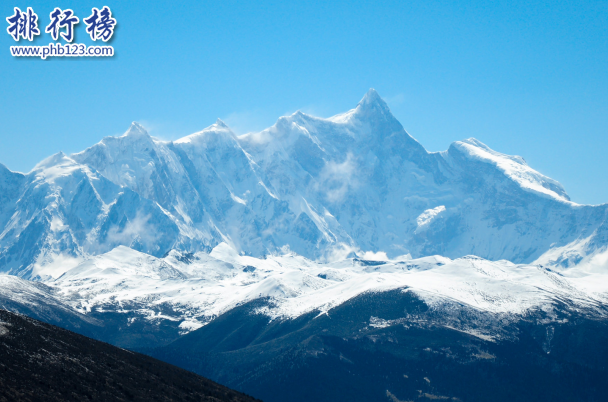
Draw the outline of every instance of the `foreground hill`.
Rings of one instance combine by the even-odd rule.
[[[22,401],[107,400],[174,401],[223,401],[238,402],[255,401],[255,399],[239,393],[194,374],[146,356],[121,349],[27,317],[0,310],[0,401]]]

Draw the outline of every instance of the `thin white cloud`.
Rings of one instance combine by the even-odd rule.
[[[117,226],[110,227],[107,237],[106,242],[113,245],[118,244],[127,246],[131,245],[133,241],[138,240],[144,244],[154,244],[158,239],[158,232],[149,226],[148,222],[151,216],[144,216],[138,212],[135,218],[128,221],[123,229],[121,229]]]
[[[384,100],[391,108],[402,104],[405,103],[406,99],[405,95],[402,93],[398,93],[398,94],[391,96],[387,97],[383,97]]]
[[[341,163],[330,161],[326,163],[319,177],[318,190],[325,192],[327,199],[331,202],[338,202],[342,200],[349,190],[358,186],[356,160],[350,152],[345,161]]]

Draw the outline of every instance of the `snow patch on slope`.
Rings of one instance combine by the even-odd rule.
[[[417,226],[416,233],[424,230],[428,228],[431,223],[443,212],[447,209],[443,205],[434,208],[425,210],[423,213],[418,216],[417,220]]]

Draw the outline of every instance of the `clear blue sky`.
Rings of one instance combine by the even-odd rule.
[[[407,130],[430,151],[444,150],[454,141],[474,136],[499,152],[522,155],[533,168],[562,182],[574,201],[584,203],[608,203],[608,1],[411,1],[330,1],[172,2],[164,1],[2,1],[2,31],[0,35],[0,162],[14,170],[28,171],[41,159],[61,150],[67,153],[80,151],[108,135],[122,134],[135,119],[147,127],[152,135],[172,140],[206,127],[221,117],[239,133],[271,126],[278,117],[298,109],[325,117],[353,108],[370,87],[375,87]],[[109,6],[119,24],[111,42],[117,53],[112,59],[17,59],[10,56],[9,46],[16,44],[6,31],[5,18],[13,14],[13,7],[33,7],[40,17],[43,32],[53,7],[72,8],[82,23],[76,27],[76,42],[91,44],[82,21],[94,7]],[[51,43],[50,34],[41,34],[34,44]]]

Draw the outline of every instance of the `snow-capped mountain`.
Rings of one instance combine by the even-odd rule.
[[[151,138],[143,128],[135,122],[122,137],[107,137],[87,150],[68,156],[60,153],[47,158],[26,175],[0,167],[0,271],[28,278],[57,277],[78,263],[122,245],[160,258],[172,250],[183,252],[209,252],[222,242],[241,253],[258,257],[292,251],[313,260],[330,261],[346,257],[350,253],[384,253],[390,258],[408,255],[415,258],[439,254],[451,258],[474,255],[491,260],[505,259],[517,263],[541,262],[569,266],[606,250],[606,221],[608,205],[591,206],[572,203],[561,184],[531,169],[521,157],[499,154],[473,138],[453,143],[446,152],[429,153],[405,131],[373,88],[353,110],[324,120],[299,112],[280,118],[275,125],[263,131],[238,137],[220,120],[207,129],[170,143]]]
[[[0,274],[0,301],[0,305],[126,348],[141,348],[173,363],[269,400],[292,400],[301,377],[319,373],[318,383],[334,377],[346,388],[359,385],[354,395],[334,395],[317,390],[305,400],[398,400],[397,394],[413,399],[457,399],[469,390],[445,381],[439,394],[424,372],[447,378],[441,367],[475,376],[475,369],[517,379],[520,384],[547,381],[563,401],[579,397],[578,388],[564,383],[564,379],[605,376],[604,362],[580,339],[601,339],[608,331],[608,205],[580,205],[571,201],[562,185],[532,169],[521,157],[499,154],[474,138],[453,143],[445,152],[430,153],[408,134],[372,88],[352,111],[325,119],[298,112],[279,118],[275,125],[260,132],[236,136],[221,120],[201,131],[172,142],[156,140],[135,122],[122,137],[107,137],[94,146],[73,155],[56,154],[42,161],[28,174],[12,172],[0,164]],[[380,366],[391,360],[385,376],[366,369],[370,364]],[[403,383],[404,367],[414,367],[417,380]],[[534,377],[553,364],[553,377]],[[479,383],[476,389],[495,390],[492,381]],[[589,401],[603,392],[593,387]],[[353,384],[354,372],[363,380]],[[477,400],[492,398],[480,392]]]

